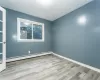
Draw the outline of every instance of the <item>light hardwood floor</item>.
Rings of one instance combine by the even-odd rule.
[[[100,73],[94,71],[89,69],[76,64],[71,62],[57,57],[53,55],[45,55],[47,56],[43,56],[29,59],[18,61],[7,63],[7,69],[0,73],[0,80],[100,80]]]

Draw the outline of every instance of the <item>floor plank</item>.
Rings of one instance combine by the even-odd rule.
[[[48,55],[44,56],[33,58],[23,60],[7,63],[7,69],[0,73],[0,80],[100,80],[100,73],[98,73],[94,71],[87,68],[83,67],[79,65],[63,59],[57,57],[52,55]]]

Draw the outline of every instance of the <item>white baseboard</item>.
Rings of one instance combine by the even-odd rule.
[[[70,61],[79,65],[90,69],[100,73],[100,69],[87,65],[77,61],[71,59],[60,55],[52,52],[44,52],[40,54],[37,54],[33,55],[35,54],[27,55],[26,55],[22,57],[13,57],[9,59],[8,58],[6,62],[10,62],[20,60],[31,58],[37,57],[45,55],[52,54],[60,58],[62,58],[66,60]]]
[[[37,57],[45,55],[52,54],[48,52],[44,52],[40,54],[34,54],[36,55],[33,54],[22,56],[15,57],[9,58],[5,61],[7,62],[11,62],[21,60],[30,58]]]
[[[100,73],[100,69],[87,65],[79,62],[71,59],[69,58],[67,58],[65,57],[52,52],[51,53],[56,56],[67,60],[77,64],[90,69]]]

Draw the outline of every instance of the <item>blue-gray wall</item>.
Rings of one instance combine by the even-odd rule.
[[[53,51],[59,54],[67,57],[84,63],[95,67],[100,68],[100,0],[96,0],[92,2],[72,12],[58,19],[53,22],[53,26],[52,30],[53,36],[53,43],[52,48],[53,46]],[[77,19],[81,16],[83,15],[86,16],[87,20],[87,23],[85,25],[81,25],[77,23]]]
[[[95,67],[100,68],[100,62],[99,64],[100,58],[100,21],[100,0],[96,0],[92,2],[70,13],[54,21],[53,23],[49,21],[35,17],[22,13],[8,9],[6,9],[7,13],[7,58],[12,57],[19,56],[28,55],[28,52],[30,49],[31,53],[31,54],[43,52],[51,51],[55,52],[59,54],[84,63]],[[17,40],[13,39],[13,35],[16,35],[17,33],[17,17],[18,17],[35,21],[44,23],[45,25],[45,41],[43,42],[17,42]],[[77,19],[83,15],[85,15],[87,19],[87,23],[85,25],[81,25],[77,23]]]
[[[28,52],[30,49],[31,53],[31,54],[43,52],[51,51],[51,22],[46,20],[35,17],[22,13],[8,9],[6,9],[7,15],[7,24],[6,28],[7,26],[7,30],[6,34],[7,32],[6,38],[7,36],[7,58],[12,57],[19,56],[28,55]],[[17,34],[17,17],[20,17],[21,18],[30,20],[44,23],[45,25],[45,41],[43,42],[17,42],[17,40],[13,38],[14,37],[12,36]]]

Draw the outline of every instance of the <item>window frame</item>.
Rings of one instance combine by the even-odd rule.
[[[17,18],[17,38],[18,42],[44,42],[44,23],[37,22],[25,19],[19,18]],[[20,36],[20,22],[28,22],[32,24],[32,39],[21,39]],[[33,39],[33,24],[40,25],[42,26],[42,39]]]

